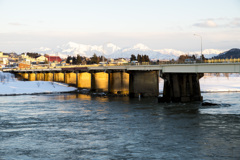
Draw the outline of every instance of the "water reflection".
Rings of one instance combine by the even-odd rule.
[[[90,95],[82,94],[65,94],[61,95],[58,95],[53,97],[53,99],[58,100],[71,100],[76,99],[87,100],[91,100],[92,99]]]
[[[70,94],[56,95],[52,96],[52,99],[57,100],[63,100],[61,101],[68,100],[73,100],[88,101],[95,100],[99,102],[104,102],[119,101],[127,103],[129,103],[130,99],[128,96],[118,97],[120,96],[112,96],[108,97],[110,96],[93,95],[83,94],[76,93],[72,93]]]

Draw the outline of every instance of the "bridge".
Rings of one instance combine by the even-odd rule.
[[[144,97],[157,96],[159,95],[159,77],[164,78],[164,87],[163,96],[159,98],[159,101],[164,102],[179,102],[202,101],[199,79],[206,73],[240,73],[240,63],[197,63],[193,64],[176,64],[154,65],[139,65],[111,66],[83,66],[63,68],[31,69],[5,69],[3,71],[12,73],[30,81],[40,80],[45,81],[52,81],[61,82],[76,86],[77,88],[84,89],[89,89],[96,92],[106,92],[114,94],[119,94],[128,95],[132,97],[137,97],[140,95]]]

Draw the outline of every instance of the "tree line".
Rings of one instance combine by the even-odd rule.
[[[92,57],[88,58],[83,56],[80,56],[79,53],[76,57],[74,56],[68,56],[66,60],[66,64],[67,63],[75,65],[84,64],[84,65],[87,64],[100,64],[98,63],[102,61],[103,58],[106,63],[107,59],[105,57],[99,56],[98,56],[94,53]]]
[[[193,61],[201,60],[205,60],[206,59],[204,55],[202,54],[199,59],[198,59],[196,55],[191,55],[185,54],[187,55],[180,55],[178,59],[177,58],[177,62],[182,63],[183,63],[187,60],[186,59],[194,60]]]
[[[142,55],[138,54],[137,57],[133,54],[132,54],[130,58],[130,61],[137,61],[141,63],[142,62],[150,62],[149,56],[147,55]]]

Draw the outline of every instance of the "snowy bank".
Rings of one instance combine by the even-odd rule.
[[[225,77],[207,76],[205,76],[200,79],[200,87],[202,92],[240,92],[240,77],[235,76]]]
[[[227,77],[223,75],[218,76],[212,75],[206,75],[200,79],[200,86],[201,92],[240,92],[240,75],[238,74],[231,74]],[[163,93],[163,88],[164,80],[162,79],[160,79],[159,88],[160,93]]]
[[[43,81],[17,81],[12,74],[0,72],[0,95],[10,95],[27,94],[31,94],[50,93],[71,92],[76,90],[76,88],[72,87],[68,87],[68,85],[60,83],[55,82]]]

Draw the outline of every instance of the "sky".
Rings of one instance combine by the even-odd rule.
[[[108,41],[121,47],[128,47],[138,43],[142,43],[153,49],[174,49],[187,52],[200,50],[201,37],[202,37],[203,49],[216,49],[227,50],[233,48],[240,48],[240,0],[143,0],[0,0],[0,51],[7,52],[16,52],[18,53],[30,51],[42,47],[54,48],[59,45],[65,44],[70,41],[82,44],[97,45],[102,45]],[[200,36],[194,36],[196,34]]]

